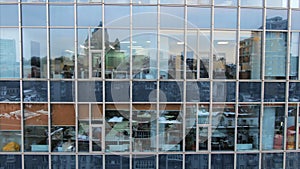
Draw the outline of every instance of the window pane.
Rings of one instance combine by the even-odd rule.
[[[103,169],[103,159],[102,155],[79,155],[78,158],[78,168],[82,169],[87,168],[85,169],[89,168],[92,168]]]
[[[186,4],[187,3],[189,5],[207,5],[211,4],[211,0],[187,0]]]
[[[286,169],[293,169],[298,167],[299,165],[299,163],[300,153],[296,152],[290,152],[286,154]]]
[[[235,102],[236,89],[236,83],[234,82],[214,82],[213,85],[213,101],[216,102]]]
[[[189,7],[187,9],[187,20],[188,28],[210,28],[211,22],[211,9],[209,8],[190,7]]]
[[[237,0],[214,0],[214,4],[217,6],[236,6],[237,4]]]
[[[252,169],[250,168],[256,169],[260,167],[256,165],[260,164],[259,163],[259,154],[237,154],[237,168],[240,169],[247,168],[245,169],[249,168]]]
[[[82,81],[78,82],[78,101],[81,102],[102,102],[102,82],[100,81]]]
[[[211,157],[211,169],[221,169],[219,168],[227,169],[234,168],[234,155],[232,154],[212,154]]]
[[[197,122],[196,118],[197,110],[197,105],[193,104],[195,105],[186,105],[185,118],[186,125],[185,128],[186,135],[185,138],[185,150],[187,151],[191,151],[195,152],[196,150],[196,144],[197,138],[196,140],[197,134],[197,125],[196,127]]]
[[[8,154],[6,155],[0,155],[0,167],[2,168],[6,168],[10,167],[15,168],[23,168],[21,167],[22,165],[22,159],[21,155],[14,155]]]
[[[184,4],[184,0],[160,0],[160,4]]]
[[[18,5],[0,5],[0,26],[18,26]]]
[[[73,6],[61,5],[49,5],[50,21],[50,25],[53,26],[74,26],[74,8]]]
[[[156,28],[157,26],[157,7],[155,6],[133,6],[132,9],[132,21],[133,27],[147,27]],[[150,22],[145,22],[145,21],[149,21]]]
[[[266,102],[284,102],[285,100],[285,85],[287,85],[283,82],[267,82],[265,83],[264,100]]]
[[[1,89],[0,98],[0,102],[19,102],[20,100],[20,82],[18,81],[0,81],[0,91]]]
[[[183,99],[183,83],[181,82],[163,81],[160,82],[159,90],[160,88],[159,96],[160,102],[181,102]]]
[[[19,152],[21,149],[21,111],[20,104],[0,104],[0,117],[1,115],[0,122],[0,136],[1,140],[0,141],[0,147],[1,147],[0,151],[9,152]],[[2,163],[1,161],[0,165],[0,167]]]
[[[75,152],[75,105],[71,104],[52,104],[51,107],[51,151],[54,152]]]
[[[19,35],[19,29],[17,28],[0,28],[0,74],[0,78],[19,78],[20,76],[20,65],[19,67],[20,58]]]
[[[239,85],[239,101],[242,102],[260,102],[261,100],[261,83],[259,82],[240,82]]]
[[[300,83],[298,83],[290,82],[289,85],[289,102],[298,102],[300,99],[300,92],[299,94],[300,87]]]
[[[105,12],[104,17],[105,15],[104,22],[105,26],[110,27],[129,27],[130,19],[130,7],[128,6],[115,6],[105,5],[104,10]],[[117,11],[119,12],[116,12]]]
[[[300,6],[299,7],[300,2],[299,4],[300,1],[298,0],[290,0],[290,7],[293,8],[299,8]]]
[[[298,21],[298,20],[300,17],[300,11],[297,11],[293,10],[292,13],[291,19],[292,23],[291,21],[292,27],[292,29],[295,30],[300,30],[300,25]]]
[[[74,155],[52,155],[51,158],[51,168],[76,168],[76,156]]]
[[[132,3],[134,4],[138,3],[136,4],[157,4],[157,0],[132,0]]]
[[[214,51],[213,49],[214,54],[213,59],[213,73],[214,79],[236,79],[236,32],[232,31],[215,31],[214,42],[213,41],[214,47]]]
[[[160,24],[161,28],[166,28],[183,29],[184,27],[184,8],[182,7],[171,7],[161,6],[160,11],[160,15],[161,19]]]
[[[24,117],[25,115],[24,124],[24,151],[41,152],[48,152],[49,148],[48,141],[48,118],[49,114],[48,109],[48,105],[46,104],[24,104]]]
[[[105,101],[108,102],[129,102],[130,100],[130,95],[129,97],[130,91],[130,86],[129,82],[122,82],[114,81],[112,82],[106,81],[105,86]]]
[[[193,154],[189,154],[185,155],[185,163],[186,169],[208,169],[208,155],[206,154],[195,154],[191,155]]]
[[[261,162],[262,160],[261,169],[279,168],[277,169],[282,168],[283,168],[283,153],[263,153],[262,156]]]
[[[266,23],[266,29],[279,30],[286,30],[288,26],[287,13],[287,11],[285,10],[273,10],[269,9],[267,10]]]
[[[263,116],[262,131],[262,146],[263,150],[282,150],[283,148],[283,136],[284,132],[285,116],[284,106],[279,106],[281,105],[275,106],[270,105],[272,106],[265,105],[264,108]]]
[[[133,97],[133,102],[156,102],[157,100],[157,82],[136,82],[134,81],[132,85],[133,89],[132,93]]]
[[[263,0],[240,0],[241,7],[242,6],[255,6],[262,7],[263,4]]]
[[[236,29],[237,27],[237,10],[235,9],[216,8],[215,8],[214,23],[214,27],[217,28],[223,28]],[[227,19],[224,19],[225,18]]]
[[[132,162],[133,169],[147,168],[149,169],[156,168],[156,156],[154,155],[134,155]]]
[[[261,79],[261,71],[262,47],[262,33],[260,32],[253,32],[255,31],[248,32],[244,31],[240,33],[240,38],[239,45],[240,43],[239,54],[239,64],[240,68],[239,77],[241,79]]]
[[[78,43],[77,50],[78,54],[77,63],[78,72],[77,77],[80,79],[86,79],[91,77],[89,71],[89,30],[87,29],[77,29],[77,37]],[[102,37],[101,35],[100,38],[95,38],[98,43],[94,46],[98,46],[99,50],[101,48],[102,50]],[[100,31],[102,36],[102,34],[102,29],[100,28],[98,28],[100,34]],[[99,43],[101,44],[98,44]]]
[[[46,5],[22,5],[22,25],[25,26],[46,26]]]
[[[259,9],[255,9],[241,8],[240,24],[240,28],[243,29],[262,29],[263,27],[263,10]]]
[[[286,64],[287,50],[286,52],[287,46],[287,35],[286,33],[278,32],[266,32],[266,44],[265,49],[266,47],[265,54],[265,77],[269,79],[285,79],[286,73]]]
[[[291,79],[297,80],[298,79],[299,63],[299,46],[300,48],[299,36],[300,34],[295,32],[296,33],[291,33],[291,39],[290,46],[291,44],[290,51],[290,76],[289,74],[290,78]]]
[[[286,8],[288,3],[287,0],[266,0],[266,6],[269,7],[281,7]]]
[[[23,101],[26,102],[47,102],[48,100],[48,90],[47,82],[45,81],[23,81]]]
[[[210,98],[210,82],[187,82],[186,85],[186,101],[189,102],[209,102]]]
[[[47,33],[46,29],[33,29],[23,28],[22,31],[23,31],[22,35],[23,35],[23,66],[23,77],[26,78],[46,78],[47,76]]]
[[[25,155],[24,159],[25,163],[25,168],[34,168],[38,166],[42,169],[46,169],[49,168],[49,159],[48,155]]]
[[[51,102],[73,102],[75,99],[75,95],[74,90],[75,86],[74,82],[68,81],[54,81],[50,82]]]
[[[59,79],[64,78],[74,78],[74,64],[75,60],[74,55],[74,47],[75,40],[74,33],[74,29],[50,29],[50,59],[51,63],[50,64],[51,78]]]
[[[162,154],[160,155],[159,156],[159,168],[162,169],[170,169],[179,168],[183,168],[183,155],[181,154]]]
[[[102,26],[102,6],[93,6],[89,5],[91,6],[78,6],[77,9],[77,22],[78,26]],[[91,17],[92,16],[94,17]]]
[[[128,3],[131,1],[129,0],[104,0],[105,3],[117,3],[115,4],[120,3]]]
[[[296,121],[297,115],[297,105],[289,105],[288,109],[287,126],[287,132],[286,145],[286,149],[291,150],[296,149],[296,138],[297,134],[296,129],[297,129],[296,124],[297,126],[297,119]]]
[[[117,156],[119,155],[106,155],[105,158],[105,168],[116,168],[129,169],[129,164],[130,164],[129,160],[130,160],[129,158],[123,155]]]

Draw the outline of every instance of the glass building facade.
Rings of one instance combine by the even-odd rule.
[[[27,168],[32,169],[85,169],[89,168],[128,169],[173,169],[177,168],[196,169],[294,169],[300,167],[300,76],[299,72],[300,34],[300,0],[74,0],[0,0],[0,168],[7,169]]]

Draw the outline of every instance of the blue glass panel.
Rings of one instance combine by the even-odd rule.
[[[78,158],[78,168],[81,169],[102,169],[103,167],[103,159],[102,161],[103,157],[100,155],[79,155]]]
[[[159,155],[159,169],[168,169],[183,168],[183,155],[179,154],[169,154],[167,155]]]
[[[14,169],[19,169],[23,168],[21,166],[21,155],[0,155],[0,168],[7,169],[11,168]]]
[[[156,167],[156,156],[150,155],[146,155],[140,156],[136,155],[132,157],[134,158],[133,159],[132,163],[133,163],[132,165],[134,169],[142,169],[140,168],[155,169]]]
[[[292,16],[291,21],[292,25],[292,29],[297,30],[299,30],[300,28],[299,17],[300,19],[300,11],[298,11],[294,10],[296,11],[292,11]]]
[[[48,93],[47,91],[48,87],[47,86],[47,82],[45,81],[41,82],[43,81],[37,82],[39,81],[25,81],[27,82],[23,82],[23,98],[24,102],[47,102],[48,97]]]
[[[130,7],[128,6],[119,6],[105,5],[104,12],[105,10],[104,19],[105,23],[104,21],[105,26],[114,27],[129,27],[130,19]]]
[[[210,98],[210,82],[187,82],[186,87],[186,101],[189,102],[209,102]]]
[[[108,102],[129,102],[130,100],[130,86],[129,82],[119,82],[116,81],[112,82],[106,82],[105,85],[105,101]]]
[[[266,29],[281,30],[286,30],[288,26],[287,13],[288,15],[287,10],[273,10],[269,9],[267,10],[266,23]]]
[[[133,6],[132,13],[133,16],[132,17],[133,27],[147,27],[156,28],[157,26],[157,7],[155,6]],[[149,22],[144,22],[146,20]]]
[[[240,82],[239,85],[239,101],[242,102],[260,102],[261,100],[261,83],[257,82]]]
[[[76,159],[75,155],[52,155],[51,158],[51,168],[54,169],[67,169],[65,168],[71,169],[75,169],[76,167]]]
[[[263,155],[262,153],[261,168],[262,169],[283,169],[283,154],[281,153],[264,153]]]
[[[215,11],[215,16],[214,14],[215,22],[215,28],[230,28],[234,29],[237,28],[237,11],[238,10],[234,9],[216,8]],[[225,18],[227,19],[224,19]]]
[[[183,29],[184,27],[184,8],[182,7],[172,7],[162,6],[160,9],[161,24],[161,28],[168,28]]]
[[[24,159],[25,161],[25,169],[48,169],[49,167],[49,159],[48,155],[25,155]]]
[[[263,10],[261,9],[255,9],[241,8],[240,24],[240,28],[243,29],[262,29],[263,21]]]
[[[74,87],[75,87],[74,82],[68,81],[52,81],[50,84],[51,102],[71,102],[75,100]]]
[[[230,169],[234,168],[234,155],[230,154],[212,154],[211,157],[211,169],[221,169],[219,168],[226,169]]]
[[[50,20],[50,25],[53,26],[74,26],[74,8],[73,6],[61,5],[51,5],[49,6]]]
[[[300,153],[296,152],[289,152],[291,153],[287,153],[286,156],[286,169],[292,169],[299,168],[300,164]]]
[[[189,154],[185,156],[185,168],[188,169],[208,169],[208,158],[209,158],[207,154],[199,154],[191,155],[193,154]]]
[[[78,101],[81,102],[102,102],[102,82],[100,81],[85,81],[83,82],[78,82]]]
[[[22,25],[25,26],[46,26],[46,5],[22,5]]]
[[[290,83],[289,86],[289,101],[292,102],[299,102],[300,98],[300,83]]]
[[[213,85],[213,94],[212,98],[214,102],[235,102],[236,88],[236,83],[234,82],[214,82]]]
[[[159,86],[160,92],[159,91],[160,102],[181,102],[183,98],[183,83],[181,82],[162,81],[164,82],[160,82],[160,88]]]
[[[237,4],[237,0],[215,0],[214,3],[216,6],[236,6]]]
[[[157,82],[133,82],[133,102],[156,102],[157,100]]]
[[[0,26],[18,26],[18,5],[0,5]]]
[[[254,169],[259,169],[259,154],[238,154],[237,157],[237,169],[247,169],[245,168]]]
[[[98,26],[102,20],[102,6],[98,6],[99,5],[95,6],[78,6],[77,13],[78,26]]]
[[[119,169],[117,168],[124,169],[129,169],[129,158],[125,157],[126,156],[112,155],[109,155],[105,156],[105,168],[114,169]]]
[[[0,101],[3,102],[13,102],[20,101],[20,82],[18,81],[0,81],[0,87],[1,91],[0,96]]]
[[[188,7],[187,10],[188,14],[187,12],[188,27],[191,28],[210,28],[211,22],[211,9],[209,8],[204,8],[192,7]]]
[[[285,83],[283,82],[267,82],[265,83],[264,100],[266,102],[284,102],[285,100]]]

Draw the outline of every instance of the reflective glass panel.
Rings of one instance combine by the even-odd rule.
[[[130,121],[130,114],[129,105],[122,105],[116,104],[114,105],[106,105],[105,110],[105,118],[107,125],[105,125],[105,151],[108,152],[127,152],[129,151],[130,139],[131,134],[129,125]]]
[[[270,79],[285,79],[286,74],[286,70],[287,46],[287,34],[282,32],[266,32],[266,42],[265,46],[266,50],[265,51],[265,78]]]
[[[183,7],[179,7],[161,6],[160,11],[160,15],[161,19],[160,22],[160,27],[162,28],[166,28],[183,29],[184,27],[184,9]]]
[[[0,98],[0,102],[19,102],[20,100],[20,85],[19,81],[0,81],[0,91],[1,89]]]
[[[181,154],[161,154],[163,155],[159,155],[159,168],[162,169],[170,169],[179,168],[183,168],[183,155]]]
[[[157,100],[157,82],[136,82],[134,81],[132,85],[133,89],[132,88],[133,102],[156,102]]]
[[[41,169],[48,169],[49,167],[49,159],[48,155],[25,155],[24,157],[24,161],[26,161],[25,164],[25,169],[34,169],[38,167]]]
[[[260,102],[261,100],[261,83],[259,82],[240,82],[239,85],[239,102]]]
[[[49,148],[48,143],[48,118],[49,114],[48,109],[48,105],[46,104],[24,104],[24,134],[24,151],[41,152],[48,152]]]
[[[19,152],[21,149],[21,117],[22,113],[21,111],[20,104],[0,104],[0,138],[1,138],[0,142],[1,152]],[[10,164],[14,166],[16,159],[13,163],[11,162]],[[3,164],[1,160],[0,166]],[[8,160],[7,163],[9,163],[10,162]],[[2,159],[4,158],[0,158],[0,160]]]
[[[217,28],[221,28],[236,29],[237,27],[237,10],[235,8],[231,9],[221,8],[215,8],[214,21],[214,27]],[[224,19],[225,18],[227,19]]]
[[[285,88],[286,83],[282,82],[267,82],[265,83],[264,100],[266,102],[284,102],[285,100]]]
[[[137,4],[157,4],[157,0],[132,0],[132,3]]]
[[[89,59],[89,45],[89,30],[87,29],[78,29],[77,32],[77,39],[78,41],[77,52],[78,57],[77,58],[77,64],[78,72],[77,76],[79,79],[83,79],[90,78],[91,74],[90,76],[89,69],[90,69],[89,64],[90,66]],[[97,46],[102,49],[102,36],[99,37],[101,37],[101,41],[99,38],[94,38],[98,40],[94,42],[98,42],[96,46]],[[100,34],[100,31],[102,35],[102,28],[101,31],[99,29],[101,28],[98,28]],[[98,44],[99,43],[101,44]]]
[[[213,85],[213,93],[212,98],[214,102],[235,102],[236,88],[236,83],[234,82],[214,82]]]
[[[77,22],[78,26],[102,26],[102,6],[77,6]]]
[[[185,168],[188,169],[208,169],[208,162],[209,158],[207,154],[189,154],[185,155]]]
[[[209,102],[210,98],[210,83],[208,82],[187,82],[186,85],[186,101],[189,102]]]
[[[291,19],[292,23],[291,21],[292,27],[292,29],[295,30],[300,30],[300,25],[298,21],[298,20],[300,17],[300,11],[297,11],[293,10],[292,13]]]
[[[46,26],[46,5],[22,5],[22,25],[25,26]]]
[[[210,122],[210,110],[209,105],[199,104],[197,110],[198,125],[199,124],[209,124]],[[201,135],[201,130],[200,133]]]
[[[262,7],[263,4],[263,0],[240,0],[240,5],[243,6],[257,6]]]
[[[74,155],[52,155],[51,158],[51,168],[76,168],[76,156]]]
[[[144,104],[134,104],[133,107],[133,113],[132,118],[133,124],[132,128],[133,142],[133,151],[136,152],[151,152],[156,151],[156,147],[157,143],[156,138],[157,140],[157,116],[156,105]]]
[[[0,26],[18,26],[18,5],[2,5],[4,4],[0,5]]]
[[[283,168],[283,153],[263,153],[261,159],[262,157],[261,162],[262,162],[261,165],[261,169],[266,169],[275,168],[279,168],[277,169]]]
[[[183,147],[182,148],[183,132],[182,134],[183,128],[183,114],[182,105],[179,105],[171,104],[169,105],[160,105],[159,109],[160,109],[158,122],[159,124],[159,134],[158,132],[159,140],[159,151],[182,151]]]
[[[54,152],[75,152],[76,147],[75,146],[75,116],[75,105],[71,104],[51,104],[51,151]]]
[[[74,6],[60,5],[49,5],[50,21],[50,25],[53,26],[74,26]]]
[[[26,102],[47,102],[48,100],[48,90],[47,82],[45,81],[23,81],[23,101]]]
[[[183,31],[162,31],[160,35],[160,60],[159,62],[160,66],[159,79],[181,79],[183,78],[184,68],[184,36]]]
[[[241,8],[240,12],[240,28],[243,29],[262,29],[263,27],[263,10],[261,9],[257,9]]]
[[[197,111],[197,105],[192,104],[190,105],[186,105],[185,118],[186,125],[185,128],[185,134],[186,132],[185,139],[185,150],[188,151],[196,151],[196,144],[197,138],[196,140],[197,135],[197,131],[196,127],[197,121],[195,117],[196,117]]]
[[[296,149],[296,141],[297,131],[296,133],[297,125],[297,119],[296,121],[297,115],[297,105],[289,105],[288,110],[287,124],[287,128],[286,135],[287,133],[286,144],[286,149],[291,150]]]
[[[234,168],[234,155],[232,154],[212,154],[211,157],[211,169],[216,169],[223,168],[225,169]]]
[[[219,6],[236,6],[237,4],[237,0],[214,0],[214,5]]]
[[[20,76],[20,57],[19,36],[19,29],[17,28],[0,28],[0,74],[0,78],[19,78]],[[6,16],[6,15],[7,14],[3,15]]]
[[[262,149],[265,150],[282,150],[284,145],[283,139],[284,131],[285,119],[285,115],[284,106],[278,105],[265,105],[264,108],[262,126]]]
[[[300,34],[295,32],[296,33],[291,33],[291,39],[290,46],[291,44],[290,51],[290,71],[289,75],[290,79],[298,80],[296,79],[298,79],[299,63],[299,46],[300,48],[299,36]]]
[[[0,155],[0,167],[3,168],[10,168],[8,167],[17,168],[22,168],[21,165],[22,167],[22,162],[21,158],[22,159],[21,155],[16,155],[8,154],[6,155]]]
[[[266,6],[269,7],[280,7],[285,8],[289,5],[288,4],[287,0],[266,0]]]
[[[104,0],[104,3],[109,3],[107,4],[116,3],[116,4],[119,3],[128,3],[131,1],[129,0]]]
[[[289,102],[298,102],[300,99],[300,91],[299,93],[300,87],[300,83],[290,82],[289,85]]]
[[[134,155],[132,162],[133,163],[132,165],[133,167],[131,168],[136,169],[146,168],[149,169],[155,169],[156,167],[156,156],[150,155]]]
[[[211,4],[211,0],[188,0],[185,2],[189,5],[207,5]]]
[[[237,167],[235,168],[239,169],[243,169],[247,168],[252,169],[257,169],[259,168],[258,163],[259,165],[259,154],[237,154]]]
[[[129,164],[130,164],[129,160],[130,160],[129,158],[123,155],[106,155],[105,158],[105,168],[116,168],[129,169]]]
[[[288,15],[287,10],[277,10],[267,9],[266,18],[266,29],[279,30],[286,30],[288,26],[287,13]]]
[[[243,31],[244,32],[240,32],[239,49],[239,79],[261,79],[261,72],[262,52],[262,33],[253,31],[249,32]]]
[[[160,0],[160,4],[184,4],[184,0]]]
[[[182,82],[162,81],[161,83],[160,81],[159,92],[159,101],[162,102],[181,102],[183,99],[183,94],[184,96],[183,89],[183,84]]]
[[[187,9],[187,20],[188,28],[210,28],[211,22],[211,9],[209,8],[190,7],[189,7]]]
[[[75,46],[74,45],[75,41],[74,33],[74,29],[50,29],[50,71],[51,78],[59,79],[64,78],[71,79],[69,78],[74,78],[74,64],[75,60],[74,55],[74,50]]]
[[[125,82],[111,81],[113,82],[106,81],[105,86],[105,101],[108,102],[129,102],[130,100],[130,86],[129,82]]]
[[[79,155],[78,158],[78,168],[80,169],[82,169],[87,168],[85,169],[92,168],[103,169],[103,159],[102,155]]]
[[[213,43],[214,47],[213,62],[213,73],[214,79],[236,79],[236,32],[232,31],[216,31],[215,34]]]
[[[236,149],[239,151],[243,151],[258,150],[259,148],[259,141],[260,136],[259,132],[260,126],[260,105],[239,105],[238,111],[237,128],[237,142]]]
[[[156,28],[157,26],[157,7],[155,6],[133,6],[132,9],[132,21],[133,27],[141,27]],[[146,21],[148,22],[145,22]]]
[[[130,21],[130,7],[128,6],[115,6],[105,5],[104,10],[105,11],[104,18],[105,23],[104,21],[105,26],[110,27],[129,27]]]
[[[106,35],[107,33],[107,37],[105,34],[105,65],[105,78],[110,79],[128,79],[130,76],[130,60],[129,56],[130,52],[130,44],[131,46],[129,30],[113,29],[108,29]]]
[[[236,114],[234,105],[213,105],[212,112],[212,130],[211,143],[211,147],[213,151],[222,151],[226,150],[229,151],[233,151],[235,146],[234,142],[235,138],[235,114]]]
[[[36,29],[24,28],[22,29],[23,41],[22,43],[23,47],[23,77],[26,78],[46,78],[47,76],[47,30],[45,29]]]
[[[158,79],[157,58],[157,32],[153,30],[133,30],[132,33],[132,72],[133,70],[132,75],[134,79]]]
[[[298,0],[290,0],[290,7],[293,8],[299,8],[300,6],[300,1]]]
[[[74,94],[75,83],[70,81],[52,81],[51,80],[50,85],[51,102],[73,102],[75,99],[75,92]]]
[[[100,81],[81,81],[79,82],[78,83],[78,101],[81,102],[102,102],[102,82]]]
[[[293,169],[298,167],[299,165],[299,163],[300,153],[296,152],[290,152],[286,154],[286,169]]]

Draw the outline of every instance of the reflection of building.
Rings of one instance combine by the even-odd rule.
[[[19,77],[19,71],[18,66],[19,68],[19,64],[16,60],[17,56],[16,49],[16,41],[12,39],[0,39],[0,68],[1,66],[0,77],[3,78],[10,78]]]

